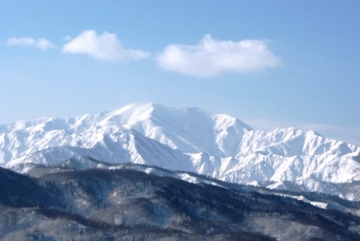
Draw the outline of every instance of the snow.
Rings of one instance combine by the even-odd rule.
[[[360,194],[344,193],[337,188],[342,184],[360,180],[360,164],[357,159],[360,152],[360,147],[324,137],[313,131],[304,131],[291,127],[271,131],[255,130],[234,117],[222,114],[211,114],[197,108],[173,108],[150,103],[129,105],[113,111],[95,113],[67,119],[51,118],[32,121],[21,121],[0,126],[0,166],[26,173],[35,164],[56,165],[72,158],[83,160],[84,166],[88,158],[113,164],[130,162],[157,166],[171,170],[185,171],[203,174],[226,181],[244,184],[254,184],[267,187],[285,189],[294,187],[282,184],[286,181],[303,190],[331,193],[360,200]]]

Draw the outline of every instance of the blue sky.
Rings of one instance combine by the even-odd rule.
[[[237,117],[254,128],[270,130],[276,127],[294,126],[304,129],[314,129],[325,136],[337,138],[360,145],[360,30],[360,2],[356,0],[342,1],[239,1],[186,0],[180,1],[67,1],[32,1],[2,0],[0,4],[0,114],[0,123],[6,123],[54,116],[63,118],[94,112],[115,109],[134,102],[154,102],[168,106],[197,107],[213,113],[224,113]]]

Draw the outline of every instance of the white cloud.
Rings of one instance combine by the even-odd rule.
[[[48,40],[44,38],[35,39],[33,38],[28,37],[16,38],[15,37],[7,39],[7,44],[10,46],[22,45],[25,46],[31,46],[44,50],[46,50],[50,48],[54,48],[55,46]]]
[[[170,71],[179,72],[185,74],[203,77],[209,77],[217,75],[223,72],[235,72],[242,73],[256,71],[268,68],[272,68],[280,66],[282,63],[281,59],[273,54],[267,47],[264,41],[256,40],[243,40],[238,42],[218,40],[214,39],[209,35],[205,35],[198,45],[193,46],[172,44],[174,45],[168,45],[163,52],[158,55],[157,61],[159,66],[165,70]]]
[[[66,53],[79,54],[86,54],[95,58],[102,60],[109,60],[113,61],[121,59],[128,58],[136,60],[138,59],[147,58],[150,54],[141,50],[125,49],[117,38],[116,34],[110,33],[105,32],[99,35],[93,30],[86,30],[63,46],[62,51]]]

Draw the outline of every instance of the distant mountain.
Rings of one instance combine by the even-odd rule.
[[[316,194],[298,194],[290,192],[269,190],[257,187],[242,186],[195,174],[183,172],[174,172],[150,166],[130,164],[109,165],[105,168],[90,169],[80,171],[70,167],[78,161],[74,161],[49,167],[39,165],[30,171],[32,177],[16,173],[7,169],[0,168],[0,240],[7,240],[175,240],[222,240],[263,241],[286,240],[298,241],[303,240],[349,241],[360,240],[360,217],[350,213],[360,209],[360,203],[346,201],[336,197]],[[321,208],[316,206],[327,203],[328,208]]]
[[[153,165],[168,169],[198,173],[229,182],[277,189],[299,191],[313,191],[336,195],[351,200],[360,200],[360,147],[324,137],[313,131],[304,131],[294,128],[277,129],[269,132],[253,129],[236,118],[221,114],[210,114],[196,108],[172,108],[154,104],[132,104],[114,111],[89,114],[74,118],[64,119],[54,118],[17,122],[0,126],[0,166],[25,174],[40,165],[51,166],[70,163],[77,169],[105,166],[109,164],[129,163]]]

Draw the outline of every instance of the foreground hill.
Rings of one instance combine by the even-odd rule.
[[[84,168],[108,164],[129,163],[153,165],[172,170],[188,171],[206,175],[222,180],[234,183],[247,184],[275,189],[302,191],[312,191],[332,194],[351,200],[360,200],[359,184],[360,180],[360,147],[324,137],[313,131],[304,131],[294,128],[277,129],[269,132],[253,129],[239,120],[230,116],[219,114],[210,114],[196,108],[173,108],[152,104],[133,104],[114,111],[89,114],[74,118],[64,119],[54,118],[0,125],[0,166],[22,173],[28,172],[37,164],[49,166],[58,164],[67,160],[76,159],[78,164]]]
[[[173,172],[154,167],[134,165],[111,165],[106,168],[90,169],[81,171],[70,168],[68,164],[51,167],[38,166],[32,169],[32,175],[38,178],[15,173],[9,170],[0,168],[0,240],[7,240],[291,240],[295,241],[300,240],[360,240],[360,218],[349,213],[349,210],[358,210],[360,204],[338,199],[333,197],[315,194],[279,192],[253,187],[231,184],[195,174],[180,172]],[[320,208],[313,205],[325,202],[335,207]],[[296,200],[299,196],[308,202]]]

